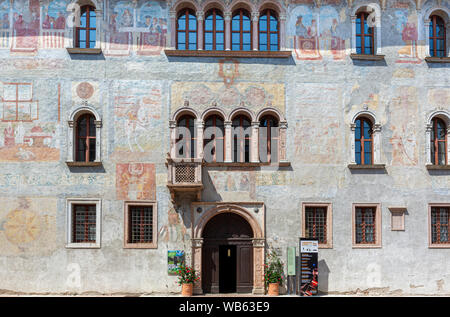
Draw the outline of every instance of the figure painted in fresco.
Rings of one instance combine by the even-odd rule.
[[[399,51],[399,55],[402,57],[409,57],[413,58],[417,57],[417,47],[418,33],[415,24],[408,22],[404,26],[402,32],[402,39],[405,43],[406,44],[404,48]]]
[[[296,28],[296,36],[297,36],[304,38],[308,38],[307,29],[304,25],[302,21],[303,19],[302,15],[297,17]]]
[[[401,37],[404,44],[398,51],[399,57],[398,63],[420,63],[420,59],[418,57],[418,50],[417,43],[418,39],[417,20],[417,15],[415,14],[409,15],[409,11],[405,10],[398,10],[394,12],[394,14],[396,19],[395,22],[396,23],[395,27]]]
[[[320,46],[324,53],[324,54],[333,56],[333,60],[343,60],[345,57],[345,47],[346,39],[350,38],[349,28],[343,23],[341,19],[345,19],[345,15],[339,14],[334,7],[329,6],[325,6],[320,9]]]
[[[141,6],[137,9],[137,24],[142,30],[139,36],[138,49],[138,55],[158,55],[167,42],[167,14],[168,16],[167,6],[164,2],[154,1],[145,2],[143,1]]]
[[[9,147],[14,146],[15,144],[15,133],[11,123],[10,121],[8,125],[4,130],[4,146]]]
[[[39,0],[24,0],[20,1],[18,0],[13,3],[14,14],[13,17],[14,23],[13,21],[14,43],[12,50],[19,52],[23,51],[30,52],[28,51],[34,52],[37,50],[40,24],[40,7]]]
[[[132,35],[129,29],[134,27],[134,10],[130,2],[120,1],[117,2],[112,2],[109,14],[108,29],[106,33],[106,43],[107,41],[105,55],[116,56],[120,56],[129,55]]]
[[[120,22],[120,26],[123,27],[132,27],[133,25],[133,19],[132,15],[129,10],[130,9],[125,9],[122,15]]]
[[[9,15],[8,13],[4,13],[1,20],[0,19],[0,23],[3,29],[8,29],[10,28]]]
[[[319,51],[319,33],[317,19],[315,19],[310,8],[309,7],[300,5],[292,9],[293,21],[291,25],[288,26],[288,33],[293,36],[293,44],[297,58],[300,60],[312,60],[321,59]]]

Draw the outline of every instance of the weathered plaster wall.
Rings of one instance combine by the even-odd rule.
[[[161,50],[170,41],[169,4],[155,1],[107,1],[103,11],[102,56],[70,56],[64,48],[70,34],[67,27],[50,29],[66,38],[52,46],[47,40],[46,11],[57,20],[59,10],[65,15],[66,1],[39,2],[31,0],[0,1],[0,15],[3,27],[0,31],[0,92],[2,112],[0,127],[0,290],[19,292],[105,292],[179,292],[176,278],[167,274],[167,250],[184,249],[190,259],[191,235],[190,200],[182,200],[180,207],[171,205],[167,184],[166,154],[169,150],[169,120],[186,99],[200,113],[214,103],[230,111],[242,103],[255,114],[265,105],[276,107],[288,119],[287,158],[292,166],[273,170],[264,167],[246,169],[219,167],[205,169],[203,201],[256,201],[265,203],[265,232],[268,246],[281,249],[284,258],[287,246],[296,246],[301,233],[301,202],[331,202],[333,206],[333,249],[320,249],[320,288],[329,292],[354,292],[367,289],[408,294],[450,294],[450,249],[428,249],[428,203],[450,203],[450,175],[445,172],[428,172],[425,167],[425,129],[428,115],[439,108],[450,112],[449,67],[425,63],[423,13],[438,4],[450,11],[448,1],[425,1],[419,11],[414,0],[382,1],[382,62],[352,61],[349,57],[351,46],[350,12],[362,1],[325,1],[301,0],[279,2],[288,11],[286,24],[287,46],[293,49],[292,58],[285,60],[271,59],[167,58]],[[102,121],[102,167],[70,168],[66,165],[69,117],[76,108],[87,104],[97,111]],[[381,161],[386,164],[386,172],[352,172],[346,167],[350,160],[350,124],[354,113],[366,109],[372,111],[381,125]],[[101,249],[66,249],[66,198],[93,197],[102,199]],[[156,199],[158,206],[158,249],[141,250],[123,249],[123,201]],[[351,208],[357,202],[382,203],[382,249],[352,249]],[[390,231],[390,206],[407,206],[405,231]],[[152,38],[145,23],[145,15],[157,17],[161,27]],[[403,40],[402,34],[407,22],[418,31],[417,41]],[[22,13],[27,27],[13,24],[16,13]],[[134,21],[127,20],[125,10],[134,11]],[[8,35],[16,30],[15,39]],[[305,28],[300,28],[299,15]]]

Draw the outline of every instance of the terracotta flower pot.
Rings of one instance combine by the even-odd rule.
[[[271,296],[278,296],[279,294],[279,284],[277,283],[269,283],[268,288],[268,295]]]
[[[186,284],[182,284],[182,296],[192,296],[193,294],[193,283],[184,283]]]

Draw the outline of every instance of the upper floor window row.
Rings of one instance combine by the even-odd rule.
[[[258,50],[263,51],[276,51],[280,50],[280,30],[278,14],[274,10],[266,9],[256,15],[241,7],[230,14],[224,14],[221,10],[214,8],[207,11],[204,17],[195,13],[193,9],[185,8],[178,12],[176,24],[176,48],[179,50],[200,50],[221,51],[225,50],[244,51]]]

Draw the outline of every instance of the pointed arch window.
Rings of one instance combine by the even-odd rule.
[[[224,134],[225,136],[224,126],[224,122],[223,118],[218,115],[211,115],[205,120],[204,143],[204,157],[207,162],[224,162],[225,149]]]
[[[248,11],[244,9],[237,9],[233,14],[231,24],[231,42],[232,50],[247,51],[251,50],[252,46],[252,31],[250,15]]]
[[[91,162],[95,161],[96,155],[96,131],[95,118],[91,113],[87,113],[82,115],[77,119],[76,124],[76,140],[75,151],[76,149],[75,160],[78,162]]]
[[[182,158],[195,158],[196,144],[195,121],[194,117],[190,115],[184,115],[178,120],[177,125],[177,133],[176,146],[177,144],[176,153],[177,157]]]
[[[193,10],[187,8],[180,11],[178,15],[177,22],[176,37],[177,49],[182,50],[197,50],[197,19],[195,14]]]
[[[225,42],[225,25],[223,16],[221,12],[217,9],[212,9],[206,13],[206,17],[204,23],[204,50],[224,50]]]
[[[431,135],[431,148],[430,146],[431,154],[431,163],[434,165],[447,165],[447,127],[445,123],[442,119],[438,118],[433,118],[432,123],[432,127],[430,137]]]
[[[251,130],[251,122],[246,115],[238,115],[232,120],[233,138],[233,162],[250,162],[250,152]]]
[[[80,48],[94,48],[96,45],[96,17],[95,8],[89,5],[81,6],[80,19],[80,26],[76,28],[75,47]]]
[[[370,120],[364,117],[358,117],[355,122],[355,158],[356,164],[361,165],[373,165],[373,133],[372,124]]]
[[[429,33],[429,37],[430,57],[446,57],[446,28],[444,20],[440,17],[436,15],[430,16]]]
[[[356,15],[356,53],[364,55],[374,55],[374,37],[375,39],[374,32],[374,27],[370,27],[368,23],[368,19],[369,15],[367,12],[361,12]]]
[[[279,131],[279,125],[278,121],[275,117],[270,115],[266,115],[260,119],[259,138],[259,154],[261,161],[266,162],[278,162]]]
[[[279,26],[278,19],[276,14],[273,10],[267,9],[260,15],[259,20],[259,51],[275,51],[279,50]]]

